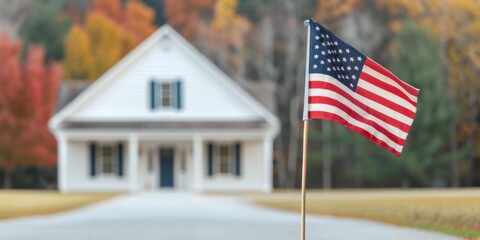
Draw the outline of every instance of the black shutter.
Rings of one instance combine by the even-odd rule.
[[[180,80],[179,79],[176,83],[176,107],[177,109],[181,109],[182,107],[182,84]]]
[[[123,175],[123,144],[121,143],[120,142],[117,146],[117,153],[118,169],[118,174],[121,178]]]
[[[240,143],[236,143],[235,146],[235,174],[238,176],[242,175],[241,174],[241,147]]]
[[[149,85],[150,95],[150,109],[153,110],[156,108],[156,102],[157,96],[156,98],[157,93],[156,84],[154,80],[151,80]]]
[[[90,176],[94,177],[96,174],[96,147],[95,143],[90,143],[90,148],[89,146],[90,152]]]
[[[209,143],[208,146],[208,176],[212,176],[213,174],[213,144],[211,143]]]

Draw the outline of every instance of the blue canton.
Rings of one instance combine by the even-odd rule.
[[[309,73],[318,73],[328,75],[336,79],[351,90],[355,91],[357,86],[360,74],[366,58],[364,55],[354,48],[341,40],[336,36],[322,26],[310,20],[310,45],[309,68]]]

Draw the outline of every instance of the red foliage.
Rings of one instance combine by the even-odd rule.
[[[10,41],[8,32],[4,32],[0,37],[0,163],[0,168],[8,173],[21,166],[28,166],[49,167],[55,165],[56,155],[56,142],[48,131],[47,122],[52,113],[56,93],[61,76],[61,69],[58,63],[44,64],[45,54],[43,47],[35,46],[30,47],[25,60],[21,61],[21,41]]]

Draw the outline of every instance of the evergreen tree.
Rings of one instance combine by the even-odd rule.
[[[20,34],[24,43],[23,49],[24,55],[26,51],[31,43],[37,43],[41,44],[45,47],[46,55],[46,61],[53,60],[59,60],[63,58],[63,44],[65,36],[70,26],[71,22],[70,18],[62,13],[65,2],[65,0],[55,0],[53,1],[33,1],[33,3],[27,18],[20,30]]]
[[[445,84],[442,80],[442,65],[437,44],[429,35],[428,31],[411,21],[406,21],[403,26],[402,30],[398,32],[395,42],[396,51],[392,63],[392,70],[400,78],[421,89],[417,106],[417,113],[400,161],[405,186],[409,186],[413,181],[422,186],[445,185],[444,181],[451,157],[448,148],[450,133],[448,127],[455,115],[455,110],[450,107],[446,95]]]

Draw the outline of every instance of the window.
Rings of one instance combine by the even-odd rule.
[[[99,150],[99,158],[100,171],[101,173],[106,175],[115,174],[116,166],[117,168],[116,163],[117,155],[115,150],[116,150],[115,146],[112,144],[101,144]]]
[[[216,152],[215,157],[216,163],[215,172],[219,174],[229,174],[234,173],[234,150],[232,145],[230,144],[222,144],[216,146]]]
[[[181,95],[182,91],[182,86],[181,81],[177,80],[178,81],[166,80],[157,80],[155,79],[150,81],[150,107],[152,110],[159,109],[181,109],[182,105],[182,99]]]

